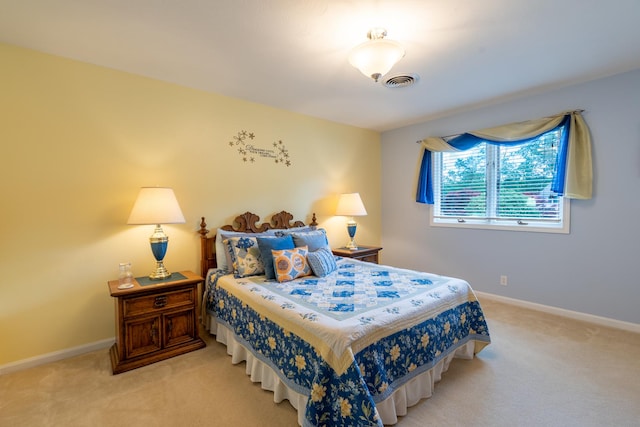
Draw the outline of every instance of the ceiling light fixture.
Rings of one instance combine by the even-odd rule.
[[[369,40],[355,47],[351,52],[349,56],[349,61],[353,66],[361,71],[365,76],[369,77],[378,82],[379,78],[388,73],[393,66],[405,55],[405,49],[397,42],[392,40],[384,39],[387,34],[386,29],[382,28],[373,28],[368,32],[367,36]]]

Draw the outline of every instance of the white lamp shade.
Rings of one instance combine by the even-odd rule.
[[[185,219],[179,205],[175,195],[171,188],[155,187],[142,187],[139,193],[128,220],[127,224],[137,225],[150,224],[170,224],[185,223]]]
[[[405,54],[403,47],[397,42],[385,39],[375,39],[363,43],[355,47],[350,54],[349,61],[353,66],[361,71],[365,76],[376,79],[379,77],[387,74],[390,70]]]
[[[359,193],[347,193],[340,196],[336,210],[336,215],[345,216],[364,216],[368,214],[361,199]]]

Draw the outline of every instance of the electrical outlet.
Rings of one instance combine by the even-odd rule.
[[[505,286],[509,285],[508,284],[508,279],[506,275],[501,275],[500,278],[500,285]]]

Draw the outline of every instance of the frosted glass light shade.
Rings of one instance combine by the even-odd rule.
[[[171,188],[159,187],[143,187],[140,191],[129,217],[127,224],[137,225],[152,224],[174,224],[186,222],[175,195]]]
[[[401,45],[397,42],[390,40],[380,38],[369,40],[355,47],[351,52],[349,56],[349,62],[364,75],[371,78],[377,82],[380,77],[388,73],[395,64],[405,55],[405,51]]]
[[[353,217],[351,216],[364,216],[368,214],[361,199],[359,193],[347,193],[340,196],[336,210],[336,215]]]

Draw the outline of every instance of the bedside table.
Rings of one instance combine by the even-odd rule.
[[[341,248],[332,249],[332,253],[337,256],[341,256],[343,257],[357,259],[361,261],[371,262],[377,264],[379,260],[378,254],[382,247],[370,246],[359,246],[358,249],[352,250],[343,247]]]
[[[171,278],[159,281],[150,281],[146,277],[134,279],[132,289],[118,289],[119,280],[108,281],[110,295],[115,298],[116,340],[110,351],[113,374],[117,374],[198,349],[206,345],[199,336],[198,327],[198,285],[205,280],[189,270],[173,274]]]

